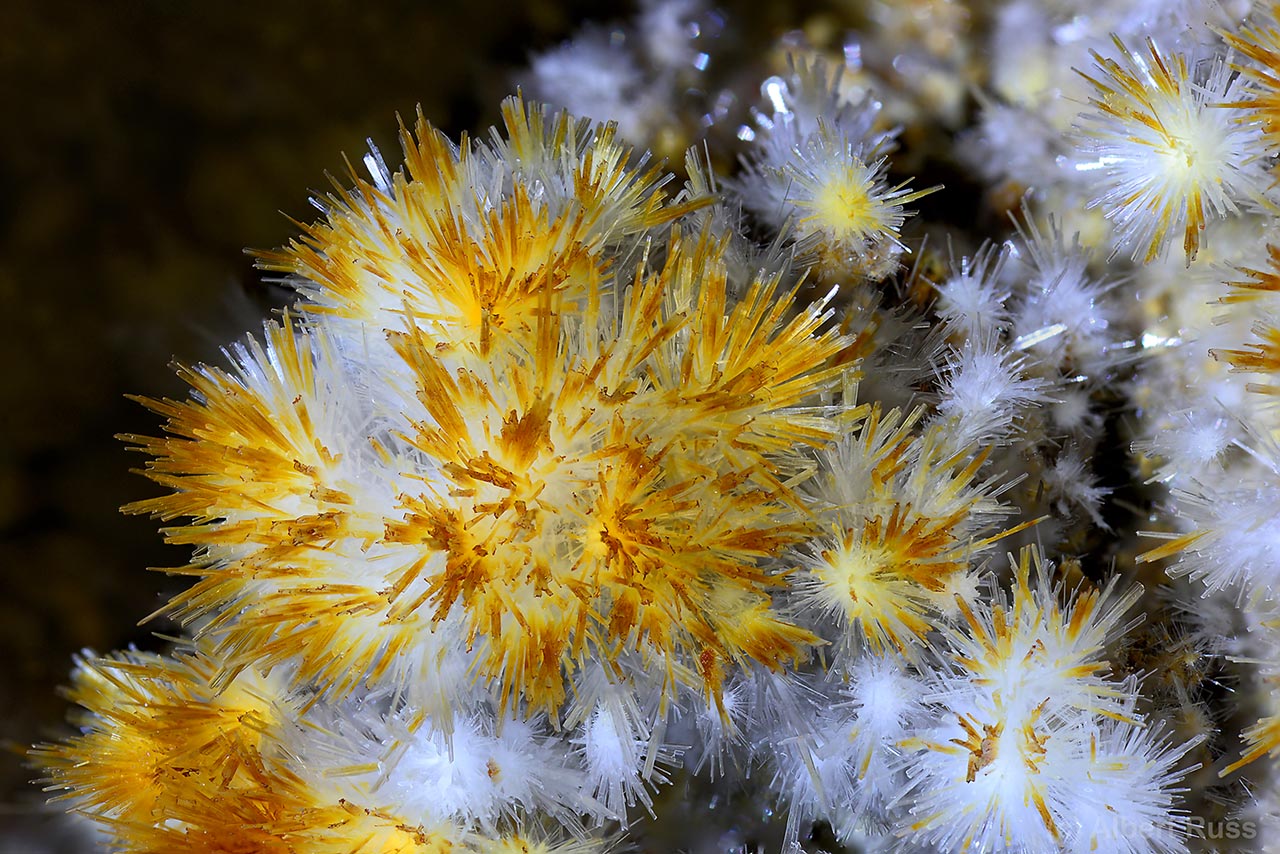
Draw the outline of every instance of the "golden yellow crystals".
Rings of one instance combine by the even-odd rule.
[[[1233,371],[1259,374],[1258,381],[1247,384],[1249,391],[1270,394],[1280,393],[1280,385],[1276,381],[1276,375],[1280,370],[1280,268],[1280,246],[1268,245],[1267,269],[1237,268],[1245,278],[1229,282],[1230,292],[1218,300],[1228,307],[1223,320],[1232,319],[1240,312],[1247,311],[1246,317],[1252,317],[1251,331],[1257,338],[1244,342],[1240,348],[1216,348],[1209,351],[1214,358],[1228,363]]]
[[[900,234],[906,219],[912,214],[904,207],[942,188],[937,186],[921,190],[907,190],[907,181],[890,186],[887,178],[888,156],[869,154],[820,119],[817,132],[790,171],[794,185],[788,194],[799,215],[797,222],[798,233],[815,239],[819,268],[825,277],[835,280],[882,279],[896,271],[900,255],[907,251]]]
[[[561,113],[549,119],[541,106],[528,107],[517,97],[503,104],[506,140],[496,133],[490,145],[465,138],[457,147],[419,115],[415,138],[402,125],[400,138],[407,157],[404,170],[391,175],[376,152],[365,159],[373,180],[357,179],[353,190],[339,189],[322,203],[328,219],[306,228],[306,237],[282,251],[262,255],[264,267],[295,275],[297,289],[311,301],[300,307],[311,316],[334,316],[399,330],[407,313],[432,333],[435,343],[485,356],[507,338],[528,339],[540,304],[549,295],[561,306],[583,300],[612,263],[610,250],[633,245],[641,234],[709,201],[704,199],[671,204],[661,190],[670,176],[616,140],[614,125],[594,126]]]
[[[219,683],[252,661],[268,667],[287,661],[298,664],[292,679],[297,684],[315,683],[345,693],[378,674],[413,641],[412,633],[387,631],[385,578],[419,557],[380,546],[385,515],[395,508],[393,482],[400,469],[390,452],[387,428],[359,392],[365,383],[339,352],[341,346],[322,328],[303,329],[288,321],[283,325],[268,324],[263,344],[253,341],[236,349],[233,372],[206,367],[181,371],[195,392],[188,402],[152,401],[147,405],[168,417],[168,438],[124,437],[155,457],[146,467],[147,476],[175,490],[173,494],[128,505],[127,512],[148,512],[165,520],[190,516],[191,523],[165,529],[168,542],[198,547],[193,564],[171,571],[200,579],[167,609],[181,621],[197,623],[200,636],[213,639],[229,668]]]
[[[793,490],[814,467],[804,453],[835,438],[834,420],[816,401],[834,387],[841,369],[828,366],[845,343],[822,304],[800,311],[782,270],[762,270],[747,282],[730,281],[727,241],[708,227],[657,229],[707,201],[690,190],[668,205],[660,173],[616,144],[611,126],[594,128],[511,101],[504,110],[508,138],[454,147],[423,123],[416,142],[406,135],[407,168],[391,176],[377,156],[367,160],[374,178],[330,201],[327,220],[268,263],[299,275],[304,321],[268,327],[266,344],[238,348],[233,373],[204,368],[184,372],[197,393],[190,402],[151,404],[169,419],[170,438],[132,440],[156,458],[147,473],[176,492],[130,508],[193,522],[169,530],[169,539],[200,548],[188,572],[201,580],[169,607],[227,660],[223,683],[244,667],[289,664],[293,686],[310,686],[332,701],[363,685],[405,687],[445,718],[454,700],[487,689],[505,710],[546,711],[555,721],[581,668],[646,667],[665,675],[666,691],[685,684],[718,698],[726,665],[751,661],[773,668],[801,657],[814,638],[773,609],[779,553],[809,534],[811,521]]]
[[[981,536],[990,523],[1005,513],[990,496],[994,483],[976,479],[986,454],[949,456],[944,428],[935,425],[919,431],[920,409],[904,417],[897,409],[883,414],[878,406],[871,409],[857,431],[826,454],[828,470],[818,496],[827,509],[819,514],[829,534],[811,541],[799,557],[803,568],[795,586],[804,606],[832,616],[844,631],[839,649],[856,657],[864,644],[880,654],[890,647],[913,658],[930,632],[948,623],[955,610],[955,595],[972,590],[978,581],[971,559],[1002,538],[1025,528],[1028,523],[988,536]]]
[[[1064,608],[1061,586],[1049,583],[1050,567],[1034,548],[1024,548],[1015,562],[1010,555],[1014,578],[1011,603],[997,596],[984,613],[976,612],[971,601],[958,601],[969,633],[957,646],[956,662],[973,677],[1006,696],[1054,697],[1054,703],[1072,706],[1084,712],[1127,720],[1128,714],[1120,711],[1125,691],[1105,678],[1110,666],[1102,656],[1110,640],[1130,628],[1120,622],[1139,599],[1143,589],[1136,584],[1118,593],[1119,581],[1115,576],[1103,589],[1079,590]]]
[[[218,664],[201,651],[173,659],[143,653],[125,652],[106,658],[80,661],[69,696],[83,708],[84,733],[64,744],[39,746],[33,754],[46,770],[49,791],[65,790],[82,810],[103,818],[121,850],[131,852],[162,851],[161,836],[174,845],[189,841],[188,831],[246,842],[256,834],[248,826],[217,832],[211,825],[223,821],[230,800],[239,804],[238,817],[258,826],[295,807],[293,795],[304,784],[279,762],[278,738],[298,709],[284,697],[280,683],[246,671],[219,694],[210,685]],[[234,842],[220,849],[211,846],[200,850],[276,850],[240,848]]]
[[[1280,4],[1273,3],[1263,4],[1252,14],[1250,24],[1236,33],[1222,31],[1223,39],[1244,58],[1234,65],[1250,83],[1249,96],[1229,105],[1247,110],[1261,121],[1267,147],[1273,152],[1280,146],[1280,75],[1277,71],[1280,67]]]
[[[1192,64],[1185,55],[1161,50],[1149,39],[1144,53],[1133,52],[1116,37],[1117,59],[1093,53],[1097,71],[1083,76],[1093,87],[1092,109],[1081,116],[1078,130],[1081,159],[1075,167],[1094,187],[1092,205],[1100,207],[1114,225],[1116,246],[1130,251],[1134,259],[1149,262],[1164,255],[1172,241],[1179,239],[1189,265],[1201,247],[1207,222],[1238,213],[1242,205],[1268,206],[1263,196],[1268,182],[1262,160],[1259,121],[1240,106],[1245,97],[1243,80],[1222,60]]]
[[[958,597],[965,625],[945,631],[946,668],[936,673],[932,689],[947,712],[898,745],[916,766],[907,788],[913,799],[910,828],[941,851],[1037,850],[1124,850],[1122,834],[1131,832],[1125,824],[1114,830],[1108,820],[1127,797],[1146,799],[1191,745],[1171,749],[1158,725],[1148,726],[1136,709],[1135,680],[1121,681],[1108,677],[1107,647],[1126,627],[1120,623],[1141,594],[1136,587],[1116,596],[1117,581],[1072,595],[1052,579],[1052,567],[1030,547],[1011,560],[1014,580],[1008,596],[993,583],[980,596]],[[1148,776],[1127,796],[1136,769]]]
[[[395,348],[413,373],[427,418],[417,425],[410,443],[439,471],[439,479],[404,500],[405,518],[387,521],[387,539],[432,553],[426,589],[406,609],[427,606],[442,624],[461,605],[468,647],[478,649],[481,673],[501,684],[504,705],[518,698],[554,714],[565,698],[565,675],[590,660],[612,660],[631,651],[669,675],[688,668],[717,691],[723,663],[750,659],[772,666],[797,658],[810,636],[769,612],[767,589],[775,583],[759,564],[804,533],[789,486],[793,444],[826,442],[832,433],[814,413],[790,409],[830,384],[831,370],[813,370],[842,345],[836,334],[815,334],[824,317],[815,310],[787,321],[775,298],[776,280],[755,283],[744,300],[728,310],[721,244],[705,235],[691,240],[677,233],[668,244],[662,269],[642,271],[615,315],[592,308],[576,318],[549,312],[539,325],[529,360],[494,361],[452,374],[421,329],[392,336]]]

